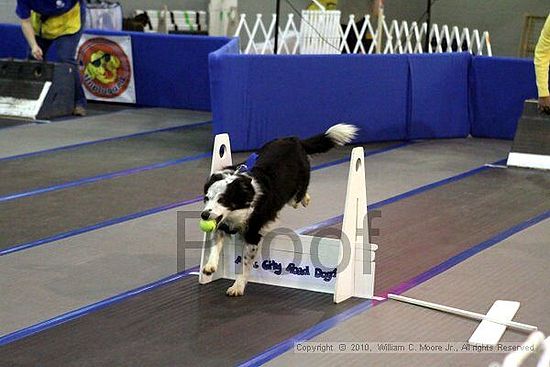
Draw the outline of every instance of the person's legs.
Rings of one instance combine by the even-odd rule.
[[[73,67],[73,72],[75,87],[75,107],[85,108],[87,104],[79,73],[78,66],[76,59],[76,51],[81,35],[81,31],[73,35],[62,36],[54,41],[57,49],[57,54],[60,61],[69,64]]]

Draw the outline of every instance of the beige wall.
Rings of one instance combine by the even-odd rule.
[[[433,6],[432,21],[441,24],[455,25],[472,29],[488,30],[491,36],[491,42],[494,54],[502,56],[516,56],[519,46],[523,24],[524,14],[529,13],[541,15],[547,15],[550,11],[550,0],[437,0]],[[413,21],[418,19],[426,9],[426,0],[385,0],[385,10],[387,19],[392,19]],[[203,10],[207,9],[208,0],[120,0],[126,14],[130,14],[135,8],[159,8],[165,4],[174,9],[190,9]],[[275,10],[275,0],[239,0],[239,11],[253,15],[260,12],[269,17]],[[0,0],[0,22],[7,23],[18,22],[14,13],[16,0]],[[296,8],[303,10],[310,0],[291,0]],[[281,0],[282,7],[282,14],[287,14],[292,11],[285,0]],[[345,0],[361,2],[366,0]]]
[[[505,56],[517,56],[523,27],[524,14],[529,13],[540,15],[547,15],[550,11],[550,0],[544,0],[439,0],[433,6],[433,21],[439,24],[451,24],[472,29],[486,30],[490,32],[491,43],[494,55]]]
[[[0,0],[0,23],[13,23],[18,22],[18,18],[15,14],[16,2],[16,0]]]
[[[152,1],[142,0],[116,0],[122,5],[125,16],[130,16],[135,9],[159,9],[165,5],[167,5],[169,9],[186,10],[207,10],[208,0],[159,0]]]

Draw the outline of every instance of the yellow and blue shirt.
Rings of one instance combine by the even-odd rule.
[[[85,3],[81,0],[17,0],[16,14],[22,19],[30,19],[34,30],[37,36],[47,39],[55,39],[61,36],[74,34],[78,32],[82,29],[82,23],[85,18]]]
[[[49,17],[59,15],[66,13],[74,7],[76,3],[81,2],[80,0],[17,0],[16,13],[20,19],[28,19],[31,15],[31,11],[33,11],[44,16]]]
[[[550,96],[549,89],[549,78],[550,56],[550,14],[546,20],[539,39],[535,49],[534,61],[535,67],[538,92],[538,97],[545,97]]]

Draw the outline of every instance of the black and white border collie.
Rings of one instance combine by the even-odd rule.
[[[307,207],[311,199],[307,191],[310,178],[310,168],[309,155],[326,152],[335,146],[347,144],[355,137],[358,129],[354,125],[338,124],[329,128],[325,133],[303,140],[296,137],[290,137],[274,140],[263,146],[257,153],[258,157],[253,167],[249,170],[243,170],[242,165],[229,166],[212,174],[204,186],[204,198],[205,206],[201,214],[203,220],[215,219],[218,223],[214,235],[214,244],[207,263],[201,271],[208,276],[217,270],[220,254],[226,234],[239,234],[244,238],[243,259],[243,273],[238,275],[234,283],[225,293],[230,296],[243,296],[251,266],[258,251],[258,246],[262,236],[262,230],[275,219],[286,203],[296,208],[300,205]]]

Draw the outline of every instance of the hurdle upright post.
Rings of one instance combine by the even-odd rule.
[[[230,141],[228,134],[220,134],[215,137],[213,149],[211,168],[211,174],[225,167],[232,165],[232,159]],[[199,272],[199,284],[207,284],[224,276],[223,261],[219,263],[218,271],[210,275],[203,274],[202,270],[208,260],[209,255],[212,248],[213,232],[204,233],[203,246],[201,252],[201,260]],[[223,250],[219,257],[223,259]]]
[[[354,296],[365,298],[372,298],[374,290],[374,272],[375,268],[374,255],[377,246],[369,243],[369,233],[367,215],[367,203],[364,152],[363,147],[357,147],[352,150],[349,170],[342,230],[340,251],[334,296],[334,302],[338,303]]]

